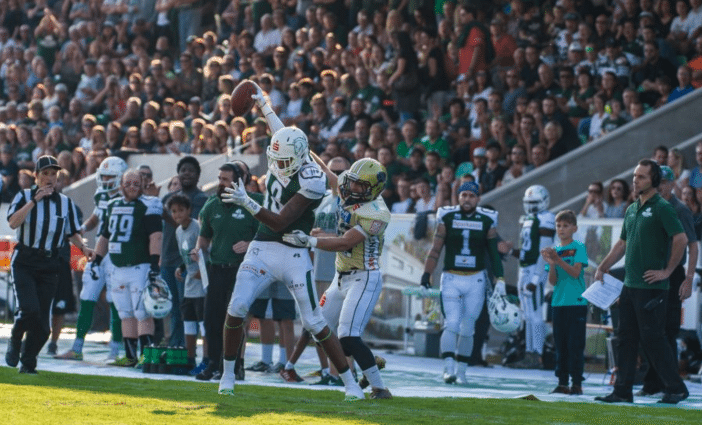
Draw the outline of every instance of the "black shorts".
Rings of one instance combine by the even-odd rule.
[[[248,313],[253,317],[259,319],[265,319],[269,301],[272,303],[272,319],[275,321],[288,320],[292,320],[296,319],[295,300],[270,299],[256,299],[251,306]]]
[[[204,315],[204,297],[199,297],[195,298],[185,298],[181,301],[180,308],[183,321],[194,322],[199,322],[203,321]]]
[[[72,273],[70,263],[60,258],[60,263],[58,284],[56,294],[53,301],[52,310],[53,314],[59,315],[76,312],[76,299],[73,290],[73,284]]]

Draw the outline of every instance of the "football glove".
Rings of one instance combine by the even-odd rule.
[[[291,233],[288,233],[283,236],[283,241],[292,245],[300,247],[316,247],[317,242],[317,238],[307,235],[303,231],[299,230],[295,230]]]
[[[150,257],[150,269],[148,275],[149,282],[152,283],[160,276],[160,268],[159,263],[160,255],[151,254]]]
[[[260,87],[256,84],[257,89],[257,93],[251,95],[251,98],[255,101],[257,106],[262,109],[262,108],[267,104],[265,95]]]
[[[505,282],[503,278],[499,278],[496,282],[494,288],[494,292],[502,296],[506,296],[506,286]]]
[[[96,260],[90,263],[90,268],[89,270],[90,274],[90,278],[94,281],[98,281],[99,279],[99,274],[100,270],[99,267],[99,263],[96,258]]]
[[[430,278],[431,274],[427,272],[424,272],[421,278],[420,285],[424,288],[429,289],[431,286]]]
[[[225,203],[232,203],[243,207],[253,215],[255,215],[261,210],[261,206],[248,196],[242,179],[240,178],[238,183],[232,183],[232,188],[224,188],[225,192],[222,196],[222,201]]]

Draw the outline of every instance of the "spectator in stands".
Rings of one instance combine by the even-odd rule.
[[[588,186],[588,194],[585,203],[580,211],[579,216],[589,218],[605,218],[605,212],[608,206],[604,201],[604,187],[602,183],[603,182],[595,181]]]
[[[406,176],[402,175],[397,181],[396,185],[396,190],[398,199],[391,205],[391,212],[395,214],[415,213],[414,204],[414,200],[410,196],[410,190],[411,182]]]
[[[667,165],[668,157],[669,152],[667,147],[664,145],[660,145],[655,148],[652,160],[656,161],[660,166],[665,165]]]
[[[487,145],[486,150],[486,158],[487,160],[484,172],[481,173],[479,181],[480,184],[481,194],[487,193],[502,184],[502,179],[507,169],[505,166],[500,163],[501,149],[499,143],[493,142]]]
[[[603,120],[601,126],[603,135],[604,134],[610,133],[627,123],[626,119],[622,115],[622,101],[616,98],[612,98],[608,103],[611,112],[608,117]]]
[[[690,68],[685,65],[679,66],[677,72],[678,86],[674,88],[667,98],[667,102],[669,103],[678,99],[694,91],[694,87],[692,86],[691,81],[692,76]]]
[[[417,114],[420,107],[420,88],[418,64],[417,57],[414,51],[409,33],[405,31],[401,31],[393,34],[393,46],[396,51],[395,59],[396,63],[395,71],[389,78],[388,83],[392,90],[395,103],[395,107],[399,114],[401,125],[409,119],[417,118]]]
[[[605,110],[605,104],[606,102],[604,94],[598,93],[593,98],[593,102],[594,112],[590,119],[589,136],[589,140],[595,140],[603,135],[603,128],[602,126],[605,119],[609,118],[609,114]]]
[[[640,96],[642,101],[650,105],[654,105],[660,96],[657,92],[656,79],[662,76],[666,76],[677,85],[676,68],[671,62],[660,56],[660,52],[658,44],[652,41],[649,41],[644,44],[644,63],[640,71],[634,74],[633,79],[633,83],[638,87],[641,92]]]
[[[415,181],[418,198],[415,204],[415,212],[420,213],[426,211],[436,211],[436,195],[432,194],[430,187],[430,181],[425,177],[421,177]]]
[[[533,169],[533,166],[526,163],[527,156],[526,153],[526,148],[522,145],[514,145],[510,151],[510,166],[506,171],[502,179],[502,184],[505,185],[520,177],[525,173]]]
[[[696,189],[702,188],[702,141],[697,143],[695,150],[695,158],[698,165],[692,169],[689,181],[690,186]]]
[[[14,155],[13,148],[10,144],[5,144],[0,149],[0,176],[2,176],[2,182],[0,196],[0,201],[6,203],[12,201],[19,190],[20,189],[18,181],[19,168],[17,164],[13,159]]]
[[[676,197],[680,198],[682,189],[689,184],[690,170],[686,168],[685,159],[681,152],[678,148],[672,148],[669,152],[667,159],[667,164],[673,171],[676,181],[676,186],[674,190]]]
[[[604,212],[604,216],[607,218],[623,218],[625,214],[626,210],[629,205],[629,199],[630,191],[628,183],[622,179],[615,179],[610,182],[607,190],[606,201]]]

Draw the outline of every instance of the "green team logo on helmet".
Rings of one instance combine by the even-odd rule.
[[[385,167],[376,160],[369,158],[365,158],[355,162],[350,169],[342,173],[339,178],[339,192],[342,199],[348,203],[353,203],[368,202],[377,198],[384,189],[387,179],[387,173]],[[352,191],[351,182],[356,182],[360,184],[361,190]]]

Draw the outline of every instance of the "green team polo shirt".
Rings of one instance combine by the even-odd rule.
[[[396,148],[397,157],[402,158],[409,159],[414,148],[416,145],[421,144],[419,138],[415,138],[412,143],[412,147],[407,145],[403,139],[398,144]]]
[[[427,135],[420,140],[421,145],[425,148],[426,152],[430,152],[433,151],[438,153],[441,158],[445,160],[450,158],[450,150],[448,142],[444,138],[440,137],[434,142],[431,141]]]
[[[236,205],[223,203],[218,196],[214,195],[209,198],[200,212],[199,219],[201,227],[199,235],[211,240],[209,259],[210,264],[225,264],[240,263],[244,257],[244,253],[239,254],[232,251],[232,246],[239,241],[252,241],[258,227],[258,221],[243,207]],[[249,193],[250,197],[260,205],[263,201],[263,196],[258,193]]]
[[[648,289],[669,289],[668,279],[650,285],[644,281],[643,275],[646,270],[662,270],[667,266],[670,253],[670,238],[684,231],[682,226],[673,207],[658,194],[656,194],[642,206],[639,199],[627,208],[620,238],[626,242],[625,263],[625,286],[633,288]]]

